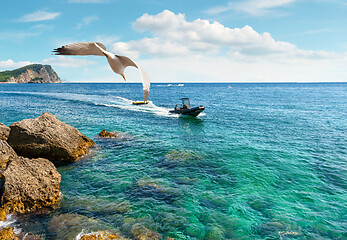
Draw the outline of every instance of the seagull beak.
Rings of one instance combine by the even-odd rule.
[[[124,75],[122,75],[123,78],[126,82],[126,79]]]

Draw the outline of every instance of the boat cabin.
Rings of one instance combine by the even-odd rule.
[[[176,110],[186,109],[190,109],[191,108],[190,106],[190,102],[189,98],[183,98],[179,99],[182,101],[182,104],[176,104],[175,109]]]
[[[172,113],[185,115],[189,115],[195,117],[199,115],[203,110],[204,112],[205,107],[201,105],[201,106],[191,108],[190,102],[189,98],[181,98],[182,104],[176,104],[174,110],[171,110],[168,112]]]

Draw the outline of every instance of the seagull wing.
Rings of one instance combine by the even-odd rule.
[[[143,87],[143,93],[144,101],[147,101],[149,96],[150,90],[150,81],[147,73],[144,69],[139,66],[138,67],[139,71],[140,69],[142,81]]]
[[[139,69],[141,76],[143,88],[143,93],[144,101],[147,101],[149,96],[150,90],[150,81],[147,72],[133,61],[127,57],[123,56],[115,55],[120,61],[124,67],[124,68],[128,66],[133,66]]]
[[[114,55],[117,57],[124,67],[131,66],[138,68],[137,64],[130,59],[130,58],[124,56]]]
[[[103,44],[99,43],[92,42],[82,43],[79,42],[75,43],[69,44],[53,50],[54,55],[93,55],[104,56],[104,54],[101,50],[101,49],[106,50],[106,48]],[[98,44],[99,48],[95,45]]]
[[[150,89],[150,83],[149,78],[146,72],[139,66],[129,58],[124,56],[115,55],[107,50],[103,44],[96,42],[92,42],[82,43],[79,42],[75,43],[69,44],[53,50],[54,55],[89,55],[106,56],[107,59],[110,66],[115,73],[122,75],[125,81],[124,73],[124,69],[129,66],[132,66],[137,68],[140,70],[143,87],[143,91],[144,101],[148,100]]]
[[[102,48],[98,43],[94,43],[94,44],[106,58],[112,70],[116,73],[122,76],[126,82],[126,80],[124,74],[124,70],[127,65],[124,65],[117,56],[110,52],[105,49]]]

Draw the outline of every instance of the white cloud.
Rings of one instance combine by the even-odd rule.
[[[0,61],[0,70],[2,71],[7,70],[11,70],[22,67],[33,63],[29,61],[15,62],[13,60],[9,59],[8,60],[2,61]]]
[[[135,28],[141,31],[145,31],[145,30],[153,32],[160,32],[173,30],[177,29],[182,22],[185,18],[185,15],[180,13],[176,15],[172,12],[168,10],[164,10],[164,11],[156,15],[148,15],[147,13],[137,19],[134,25]]]
[[[231,10],[244,12],[251,15],[257,16],[261,16],[270,13],[273,9],[286,6],[298,0],[244,0],[246,1],[242,1],[230,2],[224,6],[217,6],[209,9],[205,11],[206,13],[211,14],[219,14],[224,12],[231,11]]]
[[[333,58],[337,56],[335,54],[323,51],[311,51],[301,50],[289,42],[277,41],[268,33],[258,33],[251,27],[247,25],[241,28],[231,28],[224,26],[218,22],[211,22],[207,20],[197,19],[190,22],[186,20],[184,14],[175,14],[168,9],[156,15],[151,15],[145,14],[136,20],[134,27],[140,31],[145,31],[151,34],[153,38],[146,38],[125,42],[117,42],[112,45],[111,50],[118,54],[122,54],[137,58],[142,54],[146,54],[153,57],[160,56],[172,57],[198,55],[210,56],[219,55],[227,55],[236,59],[250,61],[248,59],[264,61],[264,57],[272,61],[274,58],[292,60],[293,58],[297,60]]]
[[[55,56],[57,57],[54,57],[46,59],[43,60],[43,63],[48,64],[54,65],[54,66],[73,67],[83,67],[91,65],[96,64],[96,62],[84,59],[71,57],[59,56]]]
[[[346,64],[346,61],[332,61],[328,60],[284,63],[280,61],[249,62],[245,62],[223,57],[218,57],[188,56],[184,58],[166,58],[165,60],[158,58],[150,59],[139,61],[139,63],[148,72],[152,82],[347,82],[347,72],[342,70]]]
[[[146,33],[149,37],[127,42],[117,42],[112,45],[110,50],[121,55],[125,55],[137,60],[149,73],[153,82],[217,81],[222,82],[294,82],[347,81],[347,72],[341,71],[347,62],[347,54],[322,51],[303,50],[291,43],[275,40],[270,33],[259,33],[247,25],[241,28],[229,28],[216,21],[212,22],[200,19],[192,21],[187,21],[184,14],[177,14],[167,10],[155,15],[145,14],[136,20],[133,25],[135,29]]]
[[[247,25],[241,28],[231,28],[223,25],[216,21],[212,22],[206,20],[198,19],[191,21],[187,21],[184,14],[177,14],[166,10],[156,15],[145,14],[136,20],[133,25],[135,29],[146,33],[147,37],[126,42],[116,42],[111,45],[110,50],[119,55],[125,55],[133,59],[148,72],[152,82],[294,82],[347,81],[347,71],[343,70],[347,63],[347,53],[338,53],[323,51],[316,51],[300,49],[292,43],[275,40],[270,33],[259,33],[251,27]],[[121,81],[118,75],[114,74],[105,60],[101,58],[99,64],[94,66],[88,71],[73,70],[77,72],[72,79],[76,81]],[[84,68],[88,65],[94,63],[86,60],[59,56],[60,58],[48,59],[43,61],[52,65]],[[126,76],[129,81],[140,81],[137,69],[127,68]],[[99,40],[106,44],[113,39],[101,36]]]
[[[99,17],[97,16],[87,16],[89,17],[84,17],[82,21],[82,22],[77,25],[76,29],[81,29],[83,27],[88,26],[91,22],[99,20]]]
[[[36,22],[41,21],[52,20],[59,16],[62,13],[55,12],[51,12],[43,11],[39,10],[39,11],[34,12],[30,14],[24,16],[17,20],[20,22]]]

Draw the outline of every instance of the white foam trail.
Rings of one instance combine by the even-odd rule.
[[[177,118],[178,116],[177,114],[173,114],[169,113],[169,109],[167,108],[156,106],[151,100],[148,104],[142,105],[133,105],[131,99],[130,101],[129,99],[130,103],[126,105],[122,104],[102,104],[102,105],[110,107],[114,107],[126,110],[134,111],[138,112],[142,112],[151,113],[160,116],[168,117],[172,117]]]
[[[109,96],[99,95],[89,95],[73,93],[51,93],[29,92],[22,92],[7,92],[5,93],[26,94],[35,95],[48,97],[52,97],[65,100],[69,100],[85,102],[99,106],[113,107],[131,111],[151,113],[159,116],[168,117],[172,117],[177,118],[180,116],[177,114],[173,114],[169,113],[169,108],[162,107],[156,106],[151,100],[148,104],[140,105],[133,105],[131,100],[123,97],[117,96],[113,96],[107,95]]]

